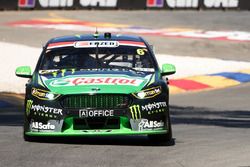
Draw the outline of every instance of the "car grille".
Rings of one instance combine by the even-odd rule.
[[[116,108],[124,108],[128,107],[131,102],[130,98],[128,95],[112,94],[97,94],[93,95],[68,95],[62,98],[61,103],[62,107],[65,108],[73,108],[71,109],[78,108],[103,108],[107,109]]]
[[[74,122],[73,127],[74,130],[84,130],[101,129],[119,129],[120,127],[120,119],[115,117],[106,118],[104,117],[99,117],[95,118],[84,118],[86,119],[78,118],[74,118]]]

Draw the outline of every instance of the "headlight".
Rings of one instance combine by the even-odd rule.
[[[154,97],[158,95],[162,92],[161,86],[156,86],[158,87],[154,87],[140,91],[141,92],[133,93],[132,95],[139,99],[146,99]]]
[[[55,94],[45,90],[40,89],[32,88],[31,92],[33,96],[37,97],[38,99],[45,100],[54,100],[60,96],[59,94]]]

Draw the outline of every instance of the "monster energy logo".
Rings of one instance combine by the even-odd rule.
[[[135,120],[140,119],[141,119],[141,113],[140,106],[138,105],[134,105],[130,107],[129,106],[132,117],[132,119],[137,119]]]
[[[26,114],[27,116],[31,113],[30,112],[33,102],[33,100],[27,100],[26,109]]]

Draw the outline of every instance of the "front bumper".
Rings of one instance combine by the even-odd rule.
[[[74,117],[71,117],[65,118],[63,122],[60,127],[57,127],[57,131],[45,131],[41,130],[35,131],[26,131],[25,134],[29,136],[59,136],[102,136],[123,135],[140,135],[159,134],[163,134],[168,132],[167,122],[163,124],[165,125],[161,127],[157,127],[149,129],[143,129],[145,130],[140,129],[140,124],[144,119],[132,120],[125,116],[122,116],[117,119],[120,119],[119,124],[119,128],[115,129],[108,128],[98,129],[86,129],[76,128],[75,124],[74,123]],[[131,127],[131,124],[135,124],[133,125]]]
[[[63,108],[58,100],[54,101],[44,101],[31,97],[26,102],[26,113],[24,130],[26,135],[33,136],[99,136],[122,135],[137,135],[160,134],[168,133],[169,126],[167,117],[169,116],[168,105],[166,98],[166,93],[153,98],[140,100],[141,99],[133,99],[133,103],[122,109],[107,109],[112,110],[112,117],[111,112],[107,112],[109,116],[105,117],[106,115],[99,112],[99,110],[107,110],[105,109],[84,108],[70,109]],[[94,125],[97,118],[108,119],[114,119],[115,123],[107,124],[107,120],[102,127],[102,125]],[[92,116],[92,124],[86,119],[86,113],[80,113],[81,110],[93,110],[93,112],[97,110],[96,115],[87,114],[87,116]]]

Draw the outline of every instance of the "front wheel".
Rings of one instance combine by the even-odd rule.
[[[28,126],[28,121],[26,115],[24,117],[23,132],[23,137],[24,141],[31,142],[35,140],[35,137],[27,135],[25,133],[28,128],[29,124]]]
[[[148,135],[148,137],[151,141],[156,142],[171,142],[172,140],[172,128],[169,113],[167,118],[168,126],[168,132],[164,134],[160,134]]]
[[[169,129],[169,132],[165,134],[161,134],[149,135],[148,136],[149,139],[154,142],[168,142],[172,141],[172,130]]]
[[[23,137],[24,141],[30,142],[34,141],[34,137],[33,136],[29,136],[24,133],[23,132]]]
[[[25,134],[25,125],[24,123],[23,132],[23,137],[24,141],[31,142],[35,140],[35,137],[31,136]]]

